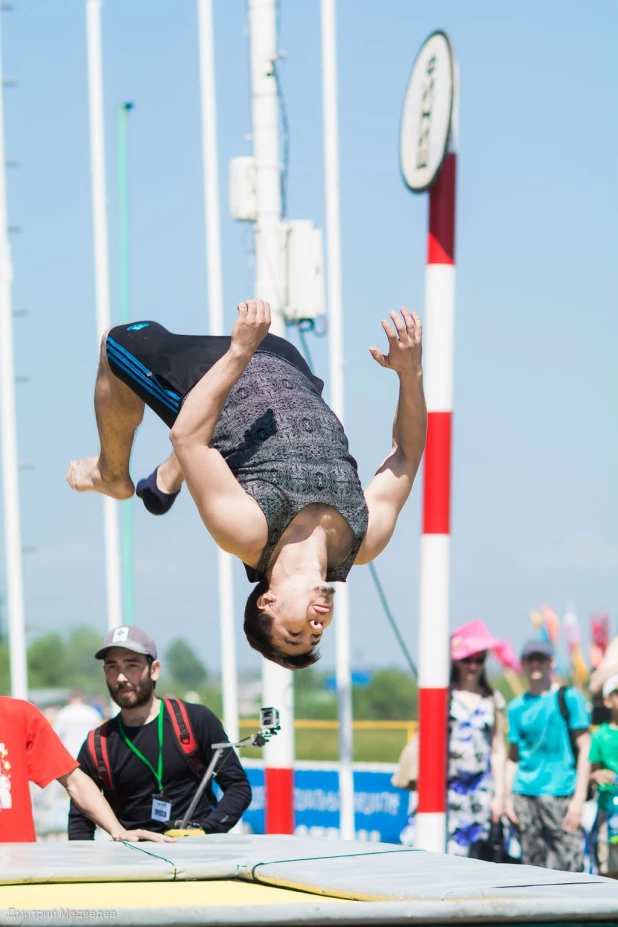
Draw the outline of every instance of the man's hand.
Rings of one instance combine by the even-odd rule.
[[[566,831],[576,833],[580,828],[581,820],[583,808],[583,804],[579,799],[572,798],[568,805],[567,812],[561,826]]]
[[[271,322],[271,312],[269,303],[262,300],[251,300],[237,305],[238,315],[231,334],[231,347],[236,350],[244,357],[252,357],[269,330]]]
[[[146,841],[164,843],[169,843],[176,842],[176,839],[162,834],[148,831],[144,829],[127,830],[123,828],[119,831],[113,834],[114,841],[137,842],[141,840]]]
[[[369,349],[372,356],[380,366],[394,370],[401,376],[408,374],[420,374],[422,370],[421,362],[422,344],[422,326],[419,318],[415,313],[411,313],[403,306],[400,311],[401,315],[394,311],[389,314],[395,328],[385,318],[381,322],[389,343],[389,350],[387,356],[373,346]]]
[[[594,782],[599,785],[610,786],[615,784],[617,778],[616,773],[609,769],[598,769],[593,772],[591,777]]]

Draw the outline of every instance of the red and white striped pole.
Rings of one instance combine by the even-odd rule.
[[[444,852],[446,845],[446,802],[449,670],[451,437],[452,431],[454,339],[456,160],[455,145],[457,109],[455,92],[450,145],[438,177],[429,194],[429,223],[424,316],[424,381],[428,413],[428,430],[425,454],[420,576],[419,709],[419,768],[416,846],[422,849]]]

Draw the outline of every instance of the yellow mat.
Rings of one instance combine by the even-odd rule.
[[[281,903],[301,904],[305,903],[328,902],[337,903],[341,900],[292,890],[232,880],[221,881],[69,883],[59,884],[28,884],[0,886],[0,909],[14,908],[20,910],[69,908],[75,910],[112,910],[129,907],[179,907],[241,905],[269,905]]]

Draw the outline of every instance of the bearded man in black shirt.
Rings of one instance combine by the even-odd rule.
[[[228,739],[219,720],[208,708],[171,699],[159,699],[154,692],[161,666],[154,640],[141,628],[125,626],[110,631],[95,658],[101,659],[110,696],[120,708],[120,713],[90,735],[78,753],[81,769],[100,786],[123,826],[129,829],[144,828],[163,833],[184,817],[212,755],[212,745]],[[234,751],[230,749],[225,751],[217,772],[217,782],[224,794],[218,803],[211,788],[206,789],[194,813],[192,823],[199,825],[206,833],[229,832],[251,802],[251,790],[245,773]],[[69,840],[94,839],[94,824],[72,803],[69,816]]]

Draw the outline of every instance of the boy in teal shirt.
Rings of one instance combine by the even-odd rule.
[[[603,686],[604,705],[611,711],[611,722],[601,724],[593,734],[589,758],[592,765],[592,778],[598,786],[598,801],[601,824],[605,822],[608,810],[617,789],[618,763],[618,673],[607,679]],[[618,879],[618,844],[608,844],[607,875]]]
[[[509,818],[520,830],[523,864],[575,872],[582,872],[584,842],[580,824],[590,773],[588,756],[590,748],[589,719],[586,703],[580,693],[570,687],[564,693],[567,718],[562,716],[559,695],[552,683],[553,649],[547,641],[529,640],[524,646],[521,656],[522,667],[529,684],[529,691],[511,701],[508,709],[509,749],[505,810]],[[578,758],[576,763],[572,743],[577,745]]]

